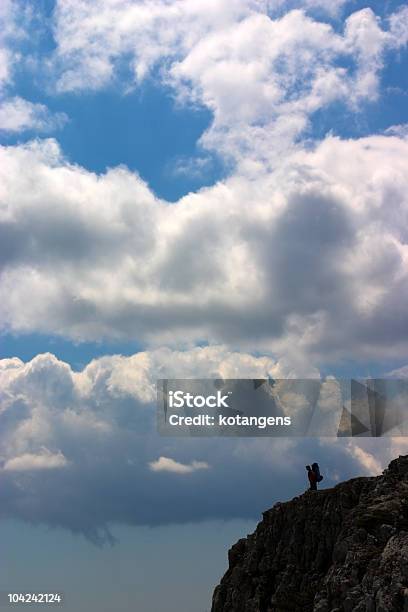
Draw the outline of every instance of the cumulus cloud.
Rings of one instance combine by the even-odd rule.
[[[224,343],[247,350],[270,350],[299,370],[326,358],[367,357],[374,359],[405,354],[406,314],[402,306],[407,284],[406,220],[407,200],[407,141],[402,131],[346,141],[332,136],[306,146],[297,141],[313,113],[337,100],[355,109],[360,100],[373,100],[377,96],[379,74],[388,53],[406,45],[407,10],[404,6],[382,21],[368,8],[350,13],[339,28],[289,3],[285,13],[269,16],[266,3],[255,0],[214,1],[203,5],[185,0],[153,2],[58,0],[53,16],[56,47],[54,62],[61,90],[103,87],[122,74],[120,62],[132,60],[134,84],[154,73],[161,84],[170,85],[179,101],[207,106],[213,112],[213,122],[201,142],[227,158],[232,155],[237,165],[229,178],[171,204],[159,199],[139,177],[120,166],[98,176],[66,161],[55,140],[36,141],[0,150],[1,201],[0,212],[0,326],[4,330],[58,334],[75,340],[134,339],[145,345],[208,343]],[[6,101],[7,112],[0,114],[6,129],[14,130],[53,123],[46,110],[16,97]]]
[[[166,457],[161,456],[155,461],[150,462],[149,465],[150,469],[154,472],[168,472],[178,474],[190,474],[198,470],[207,469],[210,467],[208,463],[201,461],[193,461],[189,464],[185,464],[178,462],[173,459]]]
[[[280,375],[280,365],[269,358],[230,352],[222,347],[207,347],[181,352],[164,349],[139,353],[129,357],[107,356],[91,362],[79,373],[51,354],[43,354],[26,363],[16,358],[0,360],[0,517],[19,519],[61,527],[84,534],[98,543],[107,536],[110,524],[117,523],[152,525],[219,518],[255,518],[275,501],[297,494],[306,487],[304,468],[313,458],[323,465],[327,484],[336,479],[380,470],[396,450],[392,440],[338,440],[321,442],[317,440],[277,439],[161,438],[156,432],[155,385],[156,377],[264,377]]]
[[[55,140],[48,140],[0,149],[1,200],[0,217],[0,319],[3,330],[59,334],[76,340],[133,339],[146,344],[186,344],[203,340],[245,349],[271,351],[307,372],[309,365],[325,358],[383,358],[406,354],[407,313],[403,307],[407,285],[407,176],[408,142],[398,136],[373,136],[352,141],[329,137],[308,150],[298,148],[273,172],[261,172],[256,180],[236,175],[171,204],[157,198],[137,175],[119,167],[98,176],[65,161]]]

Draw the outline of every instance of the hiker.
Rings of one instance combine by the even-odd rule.
[[[310,490],[317,490],[317,477],[315,472],[311,469],[310,465],[308,465],[307,464],[306,469],[308,473],[308,478],[310,485]]]

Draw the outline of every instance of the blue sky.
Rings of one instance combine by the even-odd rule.
[[[67,610],[110,610],[117,595],[119,612],[165,609],[198,612],[209,609],[211,589],[226,566],[226,548],[254,526],[263,509],[304,490],[304,465],[316,459],[323,465],[327,485],[360,473],[378,473],[394,455],[407,451],[403,440],[177,440],[158,437],[155,426],[155,380],[164,377],[286,377],[407,375],[408,194],[408,9],[400,2],[362,2],[342,0],[209,0],[205,5],[188,0],[99,0],[5,1],[0,10],[0,525],[8,559],[0,589],[64,584],[69,597]]]
[[[153,81],[142,86],[141,90],[126,93],[110,90],[82,95],[68,94],[52,97],[31,85],[27,88],[27,74],[21,76],[23,87],[16,89],[34,102],[45,104],[54,111],[67,113],[69,119],[58,133],[58,140],[67,158],[93,172],[102,173],[108,168],[123,164],[140,175],[152,188],[158,196],[174,202],[188,192],[214,182],[222,173],[221,162],[213,158],[206,176],[195,177],[177,172],[177,162],[185,158],[195,157],[201,155],[195,144],[210,122],[212,115],[205,109],[181,109],[176,107],[170,93],[156,86]],[[9,142],[21,142],[21,136],[9,136]],[[34,134],[28,133],[24,139],[29,139]]]

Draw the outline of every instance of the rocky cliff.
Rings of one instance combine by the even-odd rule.
[[[306,493],[286,503],[279,503],[263,514],[263,519],[253,534],[237,542],[229,551],[229,568],[214,592],[212,612],[371,612],[408,611],[408,455],[393,461],[380,477],[356,478],[330,489]]]

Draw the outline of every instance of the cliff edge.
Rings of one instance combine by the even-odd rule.
[[[356,478],[329,489],[306,493],[286,503],[279,503],[265,513],[254,533],[236,543],[228,552],[229,568],[213,594],[212,612],[388,612],[397,611],[408,612],[408,456],[401,456],[390,464],[381,476]]]

